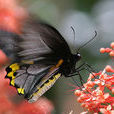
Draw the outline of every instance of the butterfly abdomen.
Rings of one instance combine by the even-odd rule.
[[[48,90],[53,86],[56,81],[61,75],[62,74],[58,73],[56,74],[50,78],[46,81],[44,79],[45,83],[44,81],[43,85],[37,87],[37,91],[32,94],[28,99],[30,103],[37,101],[37,99],[41,96]]]

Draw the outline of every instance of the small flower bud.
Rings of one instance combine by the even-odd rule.
[[[76,90],[75,93],[76,96],[79,96],[83,93],[79,90]]]
[[[100,48],[100,53],[105,53],[105,48]]]
[[[112,46],[110,47],[114,49],[114,42],[112,42],[110,46]]]
[[[109,65],[108,64],[105,68],[105,69],[107,72],[111,72],[114,73],[114,69],[111,69],[113,68]]]
[[[114,56],[114,50],[112,50],[109,54],[110,56]]]
[[[113,50],[109,48],[105,48],[105,52],[108,53],[112,51]]]
[[[84,102],[83,101],[80,97],[76,100],[80,103]]]

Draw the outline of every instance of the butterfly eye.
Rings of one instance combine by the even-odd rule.
[[[80,57],[81,57],[80,53],[78,53],[77,56]]]
[[[77,56],[81,56],[79,52],[77,55]]]
[[[73,56],[75,62],[81,59],[81,57],[80,53],[78,53],[74,55]]]
[[[77,53],[77,59],[80,60],[81,58],[81,57],[80,53]]]

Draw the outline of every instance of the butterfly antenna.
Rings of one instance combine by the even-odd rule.
[[[73,27],[71,25],[71,28],[73,32],[74,36],[74,41],[75,39],[75,31]]]
[[[74,34],[73,38],[74,36],[73,41],[73,47],[75,44],[75,31],[73,27],[71,25],[72,32],[73,30],[73,36]]]
[[[77,52],[79,52],[79,50],[85,46],[93,40],[94,40],[97,35],[97,31],[95,31],[95,33],[94,37],[93,37],[83,45],[82,46],[78,48]]]

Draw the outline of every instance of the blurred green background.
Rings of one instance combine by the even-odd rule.
[[[106,64],[110,64],[109,57],[104,55],[104,56],[99,53],[99,49],[102,47],[108,47],[110,44],[110,42],[114,41],[114,0],[24,0],[22,4],[23,5],[32,13],[36,16],[41,18],[43,20],[57,28],[63,36],[71,48],[72,52],[75,53],[77,49],[78,48],[85,43],[95,35],[94,31],[96,30],[97,32],[97,37],[82,49],[80,51],[82,58],[81,62],[77,63],[77,68],[81,63],[86,62],[92,66],[96,71],[102,70],[105,66]],[[68,114],[72,111],[74,112],[71,114],[79,114],[82,110],[80,106],[81,105],[77,103],[76,98],[73,94],[73,91],[69,91],[76,88],[71,85],[76,86],[76,84],[69,78],[65,79],[67,78],[62,77],[62,78],[58,80],[56,84],[44,95],[53,102],[55,109],[53,113],[54,114]],[[87,79],[88,73],[88,71],[86,75],[85,71],[81,73],[85,80]],[[74,41],[74,35],[71,26],[75,29],[76,36]],[[79,81],[77,77],[74,78]]]

